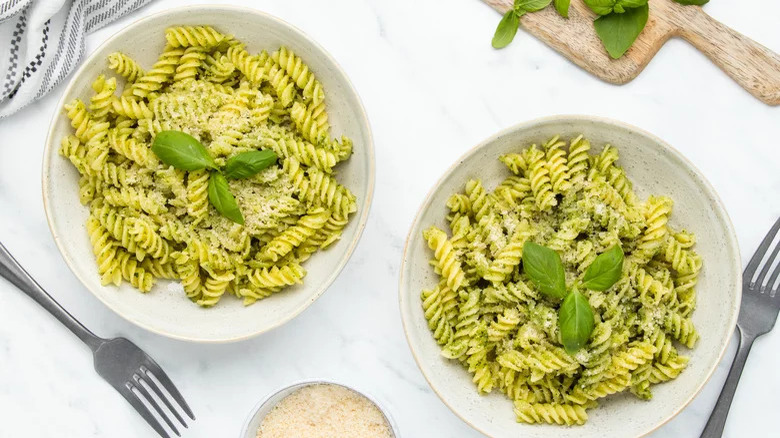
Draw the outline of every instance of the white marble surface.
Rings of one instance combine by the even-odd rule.
[[[441,173],[462,153],[493,132],[522,120],[559,113],[580,113],[612,117],[643,127],[670,142],[699,167],[720,193],[735,224],[745,262],[773,221],[780,215],[780,156],[778,140],[780,108],[770,108],[752,98],[683,41],[671,40],[636,82],[618,88],[596,80],[521,31],[508,50],[493,51],[488,44],[499,16],[477,0],[311,0],[207,1],[211,3],[253,4],[298,26],[319,41],[345,68],[363,99],[373,126],[377,152],[377,189],[369,223],[354,257],[329,291],[306,312],[282,328],[250,341],[226,345],[194,345],[171,340],[142,331],[114,314],[83,289],[60,258],[46,225],[40,193],[40,167],[45,131],[62,88],[18,114],[0,122],[0,240],[55,298],[99,335],[129,337],[157,359],[187,397],[198,417],[185,437],[235,437],[251,407],[271,390],[303,378],[333,379],[357,386],[381,399],[399,423],[403,437],[480,437],[449,411],[430,390],[413,361],[402,332],[397,301],[397,275],[405,234],[423,197]],[[89,351],[54,319],[7,282],[0,283],[0,437],[127,437],[154,436],[145,423],[93,370]],[[755,343],[726,427],[726,437],[765,437],[777,432],[774,422],[780,397],[780,330]],[[714,0],[705,8],[716,18],[780,52],[780,4],[773,0],[754,0],[749,7],[736,8],[733,1]],[[697,437],[713,405],[734,349],[732,344],[726,360],[701,396],[653,437]],[[88,37],[87,52],[132,19],[166,8],[199,2],[180,0],[156,0],[152,5]]]

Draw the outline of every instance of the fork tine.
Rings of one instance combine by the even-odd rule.
[[[780,251],[780,244],[777,244],[771,254],[767,260],[758,277],[755,283],[760,289],[762,293],[766,289],[763,285],[765,277],[769,274],[776,257]],[[771,288],[771,284],[767,285]]]
[[[185,412],[192,420],[195,420],[194,414],[181,394],[173,383],[158,364],[150,357],[146,356],[145,364],[148,369],[147,372],[149,372],[161,383],[168,393],[172,396]]]
[[[128,382],[119,390],[122,395],[148,423],[162,438],[171,438],[154,416],[131,389],[135,386]]]
[[[143,386],[141,377],[134,373],[133,378],[135,382],[135,386],[138,391],[146,398],[148,403],[152,405],[159,415],[166,423],[177,436],[181,436],[178,430],[170,419],[144,386]]]
[[[182,425],[186,428],[188,427],[185,421],[179,413],[174,407],[166,396],[162,392],[154,381],[150,376],[149,371],[146,367],[142,365],[140,369],[143,375],[142,379],[154,392],[163,402],[166,406],[173,414]]]
[[[752,278],[756,271],[768,248],[771,244],[780,228],[780,217],[778,219],[768,233],[754,254],[747,266],[744,273],[744,277],[752,287],[754,284]]]
[[[769,289],[771,293],[772,292],[777,292],[777,288],[772,289],[774,284],[775,284],[777,279],[780,274],[780,265],[778,265],[771,276],[768,282],[767,283],[767,289]]]

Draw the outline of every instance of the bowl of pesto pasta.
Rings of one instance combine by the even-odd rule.
[[[698,394],[721,360],[735,326],[740,303],[741,265],[734,229],[720,199],[703,175],[675,149],[651,134],[621,122],[586,116],[555,116],[523,123],[496,134],[467,153],[444,174],[425,200],[411,228],[402,261],[399,295],[404,330],[416,361],[431,387],[448,407],[471,426],[488,436],[583,437],[643,437],[674,417]]]
[[[374,157],[371,130],[362,103],[345,73],[324,49],[292,25],[257,10],[222,6],[194,6],[164,11],[137,21],[107,40],[83,63],[66,88],[50,127],[43,164],[43,195],[47,218],[56,243],[71,270],[92,293],[119,315],[153,332],[178,339],[199,342],[225,342],[241,340],[275,328],[302,312],[328,288],[349,259],[366,223],[374,186]]]

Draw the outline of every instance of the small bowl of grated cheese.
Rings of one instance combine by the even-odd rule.
[[[257,405],[252,411],[239,438],[295,438],[299,437],[316,438],[395,438],[399,435],[395,425],[387,413],[373,399],[354,389],[341,384],[319,380],[296,383],[274,392]]]

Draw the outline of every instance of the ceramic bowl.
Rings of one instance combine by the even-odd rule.
[[[400,307],[406,335],[416,361],[429,384],[448,407],[472,427],[491,437],[530,436],[537,438],[623,438],[644,436],[674,417],[696,396],[715,370],[724,353],[735,326],[741,295],[741,271],[739,251],[733,227],[720,199],[703,175],[677,151],[660,139],[635,127],[611,120],[584,116],[557,116],[519,124],[503,131],[481,143],[458,160],[437,183],[424,202],[410,230],[402,262],[400,284]],[[480,178],[490,191],[509,173],[497,157],[532,144],[541,144],[557,133],[567,140],[583,133],[597,151],[607,142],[618,148],[622,165],[642,200],[652,193],[669,195],[675,202],[670,224],[677,229],[685,228],[698,236],[696,249],[705,262],[697,287],[698,306],[691,317],[702,337],[691,352],[689,366],[676,380],[653,387],[653,400],[642,401],[630,394],[621,394],[599,400],[600,406],[588,411],[589,419],[585,425],[573,427],[519,424],[515,421],[511,401],[498,391],[485,396],[479,395],[467,371],[456,362],[443,358],[424,318],[420,297],[421,289],[434,287],[439,279],[427,262],[431,256],[421,232],[432,224],[447,230],[445,202],[451,194],[460,191],[469,178]]]
[[[85,287],[116,313],[136,324],[153,332],[182,340],[205,342],[221,342],[241,340],[277,327],[299,314],[320,296],[335,279],[354,250],[367,219],[374,186],[374,156],[371,129],[360,98],[347,77],[334,59],[319,45],[301,31],[279,19],[254,9],[220,6],[190,6],[161,12],[136,21],[107,40],[86,60],[67,86],[58,107],[78,97],[86,101],[91,95],[90,84],[99,73],[108,73],[106,56],[115,51],[125,52],[145,66],[153,64],[165,44],[164,30],[171,25],[206,24],[241,39],[252,53],[285,45],[303,58],[324,86],[333,135],[349,135],[354,140],[355,152],[348,161],[339,165],[338,179],[358,197],[358,209],[337,244],[314,255],[305,265],[308,272],[303,285],[293,287],[245,308],[240,300],[226,296],[213,308],[203,309],[189,301],[178,283],[159,282],[149,294],[142,294],[126,284],[119,288],[101,285],[85,226],[88,211],[78,200],[78,174],[69,161],[58,154],[61,139],[72,131],[65,113],[59,111],[54,115],[48,134],[43,165],[43,199],[48,222],[56,243],[66,262]]]
[[[274,407],[286,397],[298,390],[307,386],[323,384],[341,386],[361,395],[370,401],[381,411],[390,427],[395,438],[400,436],[397,426],[388,412],[373,398],[349,386],[339,383],[322,380],[307,380],[290,385],[275,391],[269,395],[255,406],[252,410],[243,427],[239,438],[256,438],[257,432],[265,417]]]

